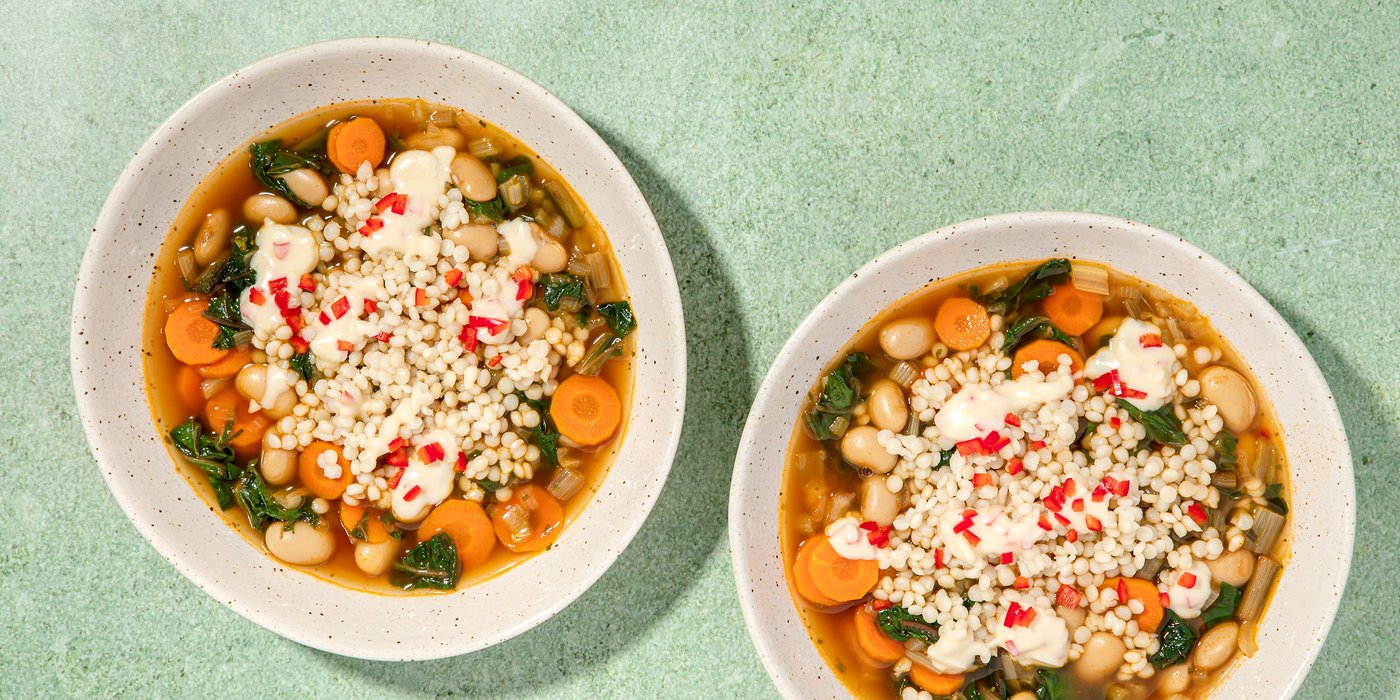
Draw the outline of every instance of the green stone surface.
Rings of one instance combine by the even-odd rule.
[[[1400,16],[1387,3],[1155,2],[1119,9],[1104,3],[714,3],[301,2],[284,8],[230,0],[4,3],[0,48],[0,587],[0,697],[526,697],[530,698],[771,697],[776,694],[746,634],[734,589],[725,535],[728,484],[741,425],[767,365],[792,329],[836,283],[880,251],[931,229],[991,213],[1051,209],[1106,213],[1157,225],[1201,246],[1247,278],[1298,331],[1332,385],[1351,440],[1358,493],[1355,561],[1339,617],[1300,698],[1400,698],[1395,642],[1400,624],[1400,478],[1397,248],[1393,218],[1400,203],[1400,144],[1395,131],[1400,87]],[[686,426],[671,478],[640,535],[597,585],[557,616],[527,634],[477,654],[427,663],[367,663],[307,649],[255,627],[198,591],[138,536],[110,496],[84,443],[65,360],[74,277],[100,206],[125,163],[160,121],[211,81],[257,59],[313,41],[377,34],[417,37],[480,52],[533,78],[577,110],[619,154],[653,208],[671,249],[686,309],[691,374]]]

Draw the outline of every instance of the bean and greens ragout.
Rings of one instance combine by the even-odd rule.
[[[277,558],[335,580],[376,590],[450,590],[488,577],[553,544],[601,479],[625,426],[636,320],[606,236],[566,183],[544,161],[506,133],[458,110],[415,101],[390,100],[338,105],[295,118],[222,163],[186,203],[154,278],[148,337],[152,404],[175,452],[202,475],[212,504]]]
[[[861,698],[992,700],[1179,700],[1204,696],[1235,659],[1256,652],[1253,636],[1286,552],[1287,474],[1275,427],[1256,384],[1194,306],[1100,266],[1058,259],[1029,266],[994,268],[932,285],[889,310],[859,334],[812,389],[795,433],[785,477],[782,536],[789,582],[814,642],[848,687]]]

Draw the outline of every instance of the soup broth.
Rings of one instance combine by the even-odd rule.
[[[988,268],[932,284],[887,309],[857,334],[810,391],[789,448],[780,516],[785,571],[811,640],[852,693],[861,698],[1075,698],[1123,700],[1201,698],[1241,658],[1255,651],[1253,635],[1287,551],[1287,469],[1276,424],[1247,367],[1194,307],[1136,279],[1090,264],[1053,261]]]
[[[608,237],[566,182],[530,149],[497,127],[454,108],[402,99],[337,104],[288,120],[229,156],[195,189],[174,223],[153,274],[146,328],[147,386],[154,417],[184,475],[231,527],[284,562],[341,585],[384,593],[454,589],[493,577],[550,546],[595,493],[620,445],[629,413],[635,321]],[[383,140],[359,167],[344,160],[364,155],[356,140],[366,135]],[[594,414],[578,415],[571,407],[584,399],[603,405]],[[304,254],[303,267],[279,282],[275,275]]]

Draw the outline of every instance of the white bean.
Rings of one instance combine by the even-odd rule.
[[[1197,668],[1208,671],[1216,669],[1228,661],[1234,651],[1239,632],[1239,625],[1234,622],[1226,622],[1218,625],[1205,632],[1197,645],[1193,655],[1193,665]]]
[[[899,432],[905,429],[908,419],[908,408],[902,391],[893,381],[881,381],[873,388],[868,401],[869,410],[872,421],[878,428]]]
[[[863,518],[876,523],[881,526],[887,526],[892,524],[898,510],[895,494],[888,489],[885,477],[875,476],[862,481],[862,503],[861,510]]]
[[[1123,662],[1127,650],[1123,642],[1116,636],[1108,632],[1101,631],[1093,634],[1089,641],[1084,646],[1082,654],[1075,663],[1076,670],[1082,674],[1091,678],[1104,678],[1116,671]]]
[[[1237,588],[1242,588],[1249,580],[1253,572],[1255,563],[1254,554],[1248,550],[1242,549],[1222,555],[1217,559],[1203,561],[1210,571],[1212,579],[1218,581],[1229,584]]]
[[[414,149],[427,150],[443,146],[448,146],[461,151],[466,143],[466,137],[462,132],[454,128],[442,128],[431,125],[428,130],[411,135],[405,140],[405,144]]]
[[[377,576],[387,570],[397,556],[399,542],[393,539],[389,539],[380,543],[372,543],[355,541],[354,559],[357,566],[361,571],[370,576]]]
[[[1232,369],[1217,365],[1205,369],[1198,375],[1201,396],[1217,408],[1218,414],[1228,429],[1237,433],[1245,432],[1253,425],[1259,414],[1258,403],[1254,394],[1244,377]]]
[[[235,386],[241,396],[249,400],[261,402],[266,392],[267,382],[266,378],[267,366],[250,364],[240,370],[234,381]],[[280,392],[270,406],[264,405],[260,406],[262,411],[274,418],[282,418],[291,414],[298,404],[298,398],[295,391],[289,389]]]
[[[207,215],[196,236],[193,249],[196,262],[200,265],[208,265],[219,257],[228,245],[230,234],[229,216],[226,210],[219,209]]]
[[[302,168],[277,176],[286,184],[293,194],[304,202],[312,206],[319,205],[328,196],[329,192],[324,180],[314,169]]]
[[[334,550],[335,543],[328,526],[324,523],[318,528],[303,520],[297,520],[292,530],[286,530],[284,523],[276,522],[270,524],[264,534],[266,547],[272,555],[287,563],[297,565],[314,565],[322,563],[329,559]]]
[[[496,255],[498,248],[498,235],[494,227],[487,225],[464,225],[444,232],[443,237],[456,245],[464,246],[474,260],[487,260]]]
[[[489,201],[497,197],[497,186],[494,177],[489,169],[477,159],[465,154],[459,154],[452,161],[450,167],[450,173],[463,195],[472,200],[480,202]]]
[[[264,479],[270,484],[278,486],[288,483],[297,472],[298,460],[299,453],[289,450],[264,447],[259,465]]]
[[[897,457],[887,452],[877,441],[878,430],[870,426],[861,426],[849,430],[842,439],[841,448],[843,456],[855,466],[868,468],[879,474],[885,474],[892,470],[897,461]]]
[[[247,400],[261,400],[266,390],[266,364],[250,364],[241,369],[237,375],[234,383],[237,390],[242,397]]]
[[[1066,622],[1068,629],[1072,631],[1084,625],[1088,613],[1088,609],[1083,607],[1076,607],[1072,608],[1062,605],[1057,605],[1055,609],[1057,615]]]
[[[291,415],[298,404],[298,398],[295,391],[288,389],[279,393],[271,406],[262,406],[262,411],[273,418],[278,419]]]
[[[568,265],[568,253],[564,247],[559,241],[545,233],[536,225],[532,223],[530,227],[538,247],[531,264],[541,272],[546,273],[560,272]]]
[[[879,342],[883,351],[892,358],[899,360],[913,359],[927,352],[936,338],[932,322],[924,318],[905,318],[888,323],[880,331]]]
[[[260,226],[265,219],[269,219],[276,223],[289,224],[296,220],[296,209],[290,202],[278,196],[264,193],[251,196],[245,201],[243,209],[246,218]]]
[[[1166,668],[1161,672],[1162,682],[1159,688],[1160,693],[1182,693],[1191,685],[1190,665],[1183,663]]]
[[[550,326],[550,318],[542,309],[531,307],[525,310],[525,320],[527,324],[527,331],[518,339],[522,345],[527,345],[543,336]]]

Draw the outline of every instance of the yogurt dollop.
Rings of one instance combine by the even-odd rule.
[[[1032,665],[1059,668],[1066,663],[1070,646],[1069,628],[1066,622],[1049,610],[1034,608],[1036,615],[1029,624],[1019,624],[1009,628],[1000,625],[994,637],[997,646],[1007,650],[1022,665]]]
[[[258,404],[263,407],[272,407],[281,395],[287,391],[294,389],[300,377],[297,373],[280,367],[276,363],[271,363],[266,366],[265,373],[265,385],[264,394]]]
[[[414,449],[410,450],[409,463],[392,493],[392,511],[396,519],[408,522],[420,520],[429,510],[451,494],[455,474],[454,470],[460,450],[457,437],[449,430],[437,429],[424,433],[415,440]],[[425,461],[426,447],[434,446],[441,451],[440,457],[431,461]]]
[[[450,165],[455,155],[455,148],[442,146],[431,151],[411,150],[397,154],[389,168],[389,177],[394,193],[407,196],[401,213],[396,213],[392,208],[373,217],[383,223],[375,230],[362,233],[361,249],[376,260],[390,253],[396,254],[406,261],[420,260],[429,265],[435,264],[440,253],[441,244],[437,238],[422,233],[436,219],[438,196],[442,195],[450,181]]]
[[[403,397],[395,408],[379,425],[377,429],[371,424],[366,426],[366,433],[373,433],[368,442],[361,450],[357,458],[363,463],[372,463],[381,456],[389,452],[389,445],[399,437],[400,429],[407,426],[411,432],[421,427],[423,421],[418,414],[424,407],[437,398],[422,386],[414,388],[411,394]]]
[[[1013,519],[1005,508],[995,507],[976,512],[970,519],[965,517],[964,511],[950,511],[939,519],[938,530],[940,538],[950,554],[957,559],[968,565],[1007,553],[1014,554],[1033,549],[1039,541],[1056,537],[1055,533],[1040,527],[1040,513],[1033,512],[1020,519]]]
[[[1069,482],[1074,482],[1073,495],[1065,497],[1063,508],[1053,512],[1057,515],[1051,522],[1082,533],[1116,527],[1119,521],[1114,509],[1110,504],[1121,494],[1130,496],[1137,493],[1137,477],[1123,472],[1110,472],[1103,481],[1091,488],[1082,477],[1078,479],[1072,478],[1066,480],[1065,489],[1069,491]],[[1107,485],[1111,481],[1119,490],[1108,490]]]
[[[529,221],[518,218],[502,223],[498,228],[498,233],[505,238],[510,248],[509,258],[501,265],[512,271],[530,263],[538,251],[538,244],[534,237]]]
[[[527,299],[521,294],[520,283],[507,276],[502,270],[517,269],[499,265],[496,275],[487,278],[481,284],[481,297],[472,299],[469,305],[471,317],[485,319],[501,323],[495,330],[489,323],[478,328],[478,339],[487,344],[502,344],[510,342],[515,336],[511,328],[511,321],[523,317],[523,311]],[[529,239],[528,223],[517,220],[502,224],[499,228],[503,235],[514,229],[513,225],[519,223]],[[513,246],[512,255],[517,250]]]
[[[941,434],[959,442],[984,436],[993,431],[1006,427],[1005,417],[1009,414],[1018,414],[1056,400],[1061,400],[1070,394],[1074,385],[1073,377],[1059,375],[1053,381],[1039,382],[1025,375],[1018,379],[988,388],[981,385],[967,385],[952,395],[936,414],[934,422]]]
[[[878,550],[868,539],[867,532],[859,527],[860,523],[853,517],[846,517],[836,521],[827,527],[826,534],[833,548],[843,558],[853,560],[873,560],[877,558]]]
[[[266,336],[285,323],[269,283],[276,280],[284,280],[276,286],[289,293],[289,306],[300,306],[300,290],[298,286],[302,275],[310,273],[319,262],[319,247],[312,232],[303,227],[278,224],[268,221],[257,233],[255,239],[256,249],[248,262],[254,273],[254,283],[240,294],[240,313],[254,331]]]
[[[986,662],[990,661],[993,655],[993,648],[988,643],[975,638],[966,620],[962,620],[949,625],[942,626],[939,630],[939,639],[925,651],[935,669],[942,674],[955,674],[964,672],[979,660]]]
[[[1178,574],[1174,582],[1167,591],[1170,602],[1168,607],[1184,619],[1190,619],[1200,616],[1212,593],[1210,570],[1202,561],[1193,561],[1191,567]],[[1191,586],[1182,586],[1182,580],[1188,574],[1195,577]]]
[[[370,315],[366,301],[377,304],[379,298],[388,296],[379,280],[375,278],[359,278],[345,295],[324,299],[319,313],[313,314],[310,325],[316,334],[310,342],[310,350],[324,363],[338,364],[345,361],[352,350],[363,345],[368,337],[378,333],[378,326],[363,318]]]
[[[1141,410],[1152,411],[1162,407],[1171,395],[1175,387],[1172,377],[1172,368],[1176,359],[1172,348],[1162,344],[1161,331],[1157,326],[1128,318],[1123,321],[1107,347],[1099,351],[1089,359],[1085,366],[1085,376],[1095,379],[1116,369],[1121,383],[1126,387],[1145,393],[1144,398],[1122,398]],[[1143,341],[1154,336],[1158,345],[1144,346]]]

